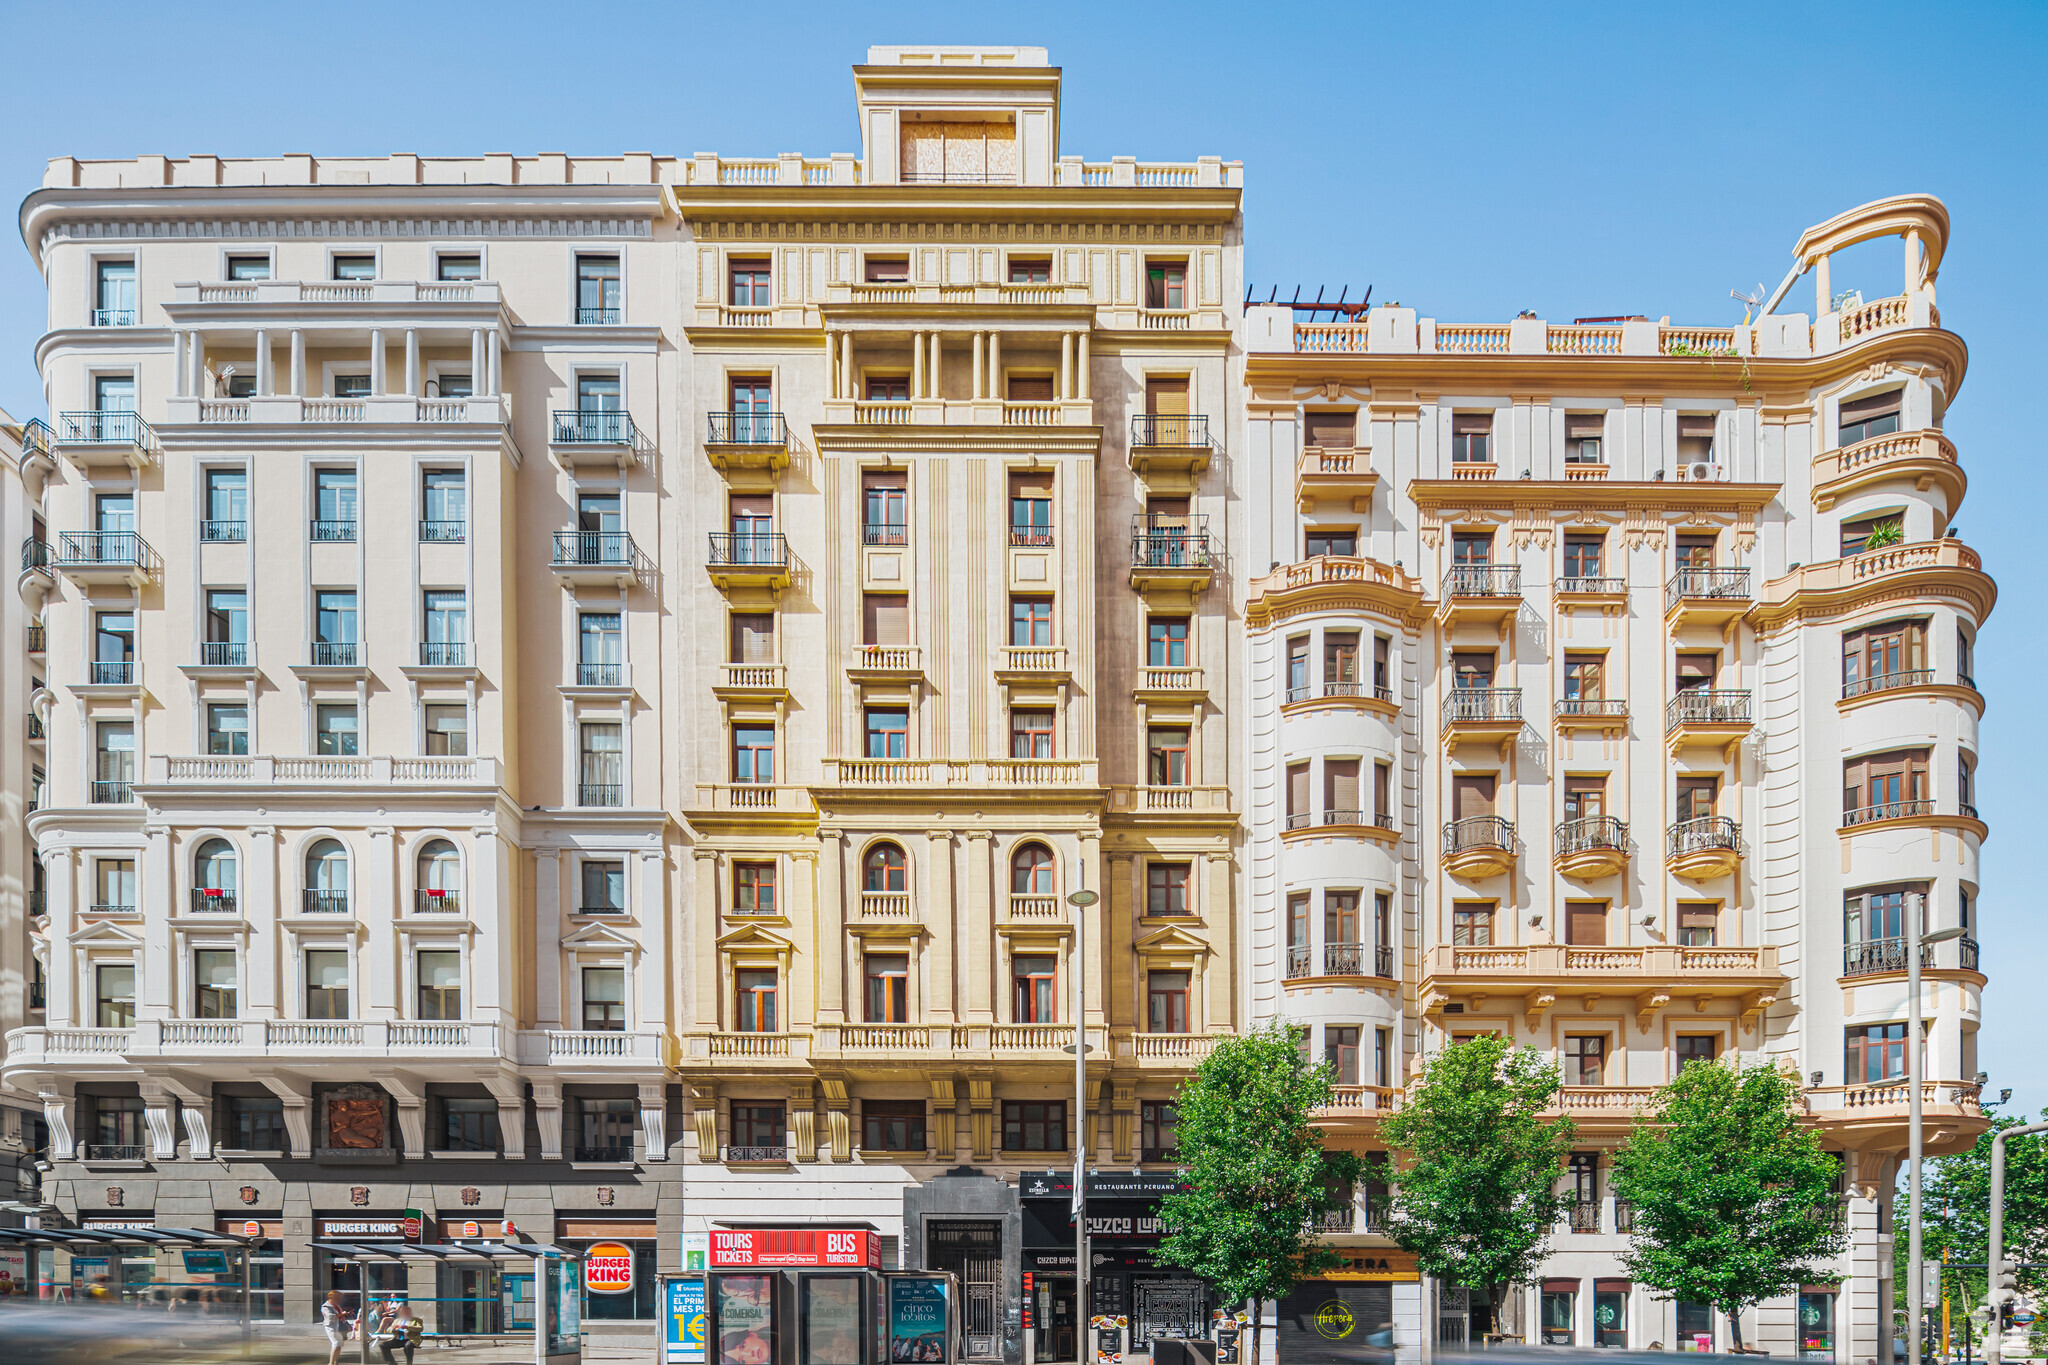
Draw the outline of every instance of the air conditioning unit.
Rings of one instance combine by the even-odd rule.
[[[1720,481],[1721,477],[1721,467],[1715,462],[1695,461],[1680,466],[1680,472],[1683,479],[1693,482]]]

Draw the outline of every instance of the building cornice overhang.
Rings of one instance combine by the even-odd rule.
[[[1231,187],[1128,187],[908,185],[831,185],[663,186],[670,210],[694,231],[702,224],[760,220],[863,223],[956,220],[978,222],[1001,220],[1097,223],[1155,219],[1233,225],[1241,213],[1242,189]]]
[[[44,187],[31,192],[23,201],[18,216],[23,241],[34,255],[51,232],[67,224],[90,223],[133,227],[135,237],[207,237],[216,233],[190,230],[211,220],[252,219],[275,222],[275,236],[325,236],[328,232],[309,230],[337,219],[409,220],[422,215],[443,225],[437,235],[476,236],[475,220],[615,220],[634,224],[631,235],[645,235],[648,225],[664,216],[670,201],[659,184],[513,185],[423,183],[405,185],[144,186],[117,188]],[[394,226],[388,235],[406,235]]]
[[[1946,399],[1952,403],[1967,370],[1968,348],[1957,334],[1933,327],[1885,332],[1826,355],[1807,357],[1637,356],[1254,353],[1246,358],[1246,380],[1253,403],[1293,403],[1296,383],[1320,388],[1332,382],[1369,387],[1368,405],[1414,404],[1447,392],[1532,395],[1608,393],[1718,397],[1775,408],[1805,407],[1814,392],[1866,371],[1915,365],[1930,367],[1944,377]]]

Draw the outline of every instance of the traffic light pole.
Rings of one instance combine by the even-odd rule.
[[[2048,1131],[2048,1121],[2006,1128],[1994,1134],[1991,1150],[1988,1220],[1988,1271],[1990,1315],[1984,1343],[1985,1365],[1998,1365],[2001,1359],[2003,1310],[2016,1291],[2016,1283],[2008,1282],[2003,1255],[2003,1210],[2006,1142],[2009,1138]]]

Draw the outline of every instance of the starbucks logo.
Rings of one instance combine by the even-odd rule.
[[[1341,1340],[1348,1337],[1355,1328],[1356,1318],[1351,1309],[1341,1301],[1331,1300],[1319,1307],[1315,1317],[1315,1327],[1320,1336],[1330,1340]]]
[[[1614,1305],[1606,1304],[1596,1309],[1595,1317],[1599,1325],[1603,1327],[1613,1327],[1619,1315]]]

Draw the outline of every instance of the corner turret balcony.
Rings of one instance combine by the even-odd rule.
[[[161,559],[150,545],[135,532],[101,532],[68,532],[61,535],[52,564],[67,577],[80,583],[116,583],[138,588],[161,573]]]
[[[1875,484],[1911,480],[1918,490],[1938,489],[1952,510],[1963,498],[1966,482],[1954,446],[1938,427],[1876,436],[1814,457],[1812,496],[1817,510],[1829,511],[1838,499]]]
[[[786,537],[779,533],[757,532],[711,532],[709,536],[708,570],[714,583],[722,589],[753,587],[775,589],[787,587],[791,581],[791,558]]]
[[[1504,639],[1522,605],[1520,567],[1479,564],[1459,564],[1448,570],[1441,581],[1441,592],[1437,615],[1439,624],[1450,630],[1463,625],[1495,625]]]
[[[1858,1143],[1870,1143],[1896,1150],[1906,1144],[1912,1093],[1905,1077],[1885,1081],[1809,1088],[1798,1097],[1805,1114],[1825,1125],[1830,1135]],[[1927,1134],[1926,1151],[1939,1155],[1953,1154],[1970,1148],[1990,1123],[1981,1103],[1981,1085],[1973,1080],[1927,1080],[1921,1082],[1923,1119]]]
[[[1515,826],[1510,820],[1496,816],[1478,816],[1452,821],[1442,828],[1442,862],[1445,870],[1455,876],[1468,879],[1481,879],[1506,873],[1513,868],[1516,856]]]
[[[1205,470],[1214,454],[1206,415],[1149,415],[1133,417],[1129,447],[1129,461],[1134,472],[1146,476],[1168,473],[1191,476]]]
[[[1726,817],[1711,816],[1682,821],[1667,830],[1667,869],[1674,875],[1689,881],[1703,881],[1733,873],[1739,865],[1743,852],[1738,822]]]
[[[790,461],[787,425],[781,412],[708,412],[705,451],[708,461],[722,473],[738,468],[755,468],[777,471],[787,467]]]
[[[554,534],[552,566],[558,579],[571,584],[613,584],[623,590],[649,571],[649,564],[630,534],[624,532],[559,531]]]
[[[1443,696],[1440,713],[1444,744],[1448,747],[1466,741],[1508,744],[1520,733],[1523,723],[1520,688],[1454,687]]]
[[[1843,979],[1873,976],[1905,975],[1908,968],[1906,940],[1901,936],[1860,941],[1844,945]],[[1975,939],[1960,938],[1953,941],[1953,951],[1943,944],[1922,943],[1920,950],[1922,971],[1980,972],[1980,946]]]
[[[587,466],[614,466],[624,471],[637,461],[640,436],[629,414],[621,411],[558,410],[552,413],[549,448],[559,463],[570,469]]]
[[[1214,569],[1206,515],[1172,514],[1138,514],[1133,517],[1130,582],[1141,594],[1161,590],[1195,595],[1205,589],[1213,579]]]
[[[1747,567],[1722,567],[1718,568],[1682,568],[1667,581],[1665,596],[1667,625],[1674,630],[1695,626],[1721,627],[1745,614],[1751,605],[1750,572]]]
[[[54,434],[54,446],[81,470],[126,468],[138,471],[156,460],[156,438],[148,423],[132,411],[76,411],[59,413]]]
[[[1555,867],[1561,875],[1578,879],[1590,879],[1618,874],[1626,867],[1629,854],[1628,824],[1612,815],[1570,821],[1558,826],[1555,832]]]
[[[1752,730],[1751,692],[1744,690],[1697,687],[1682,690],[1666,704],[1667,747],[1673,754],[1690,745],[1719,745],[1727,752]]]

